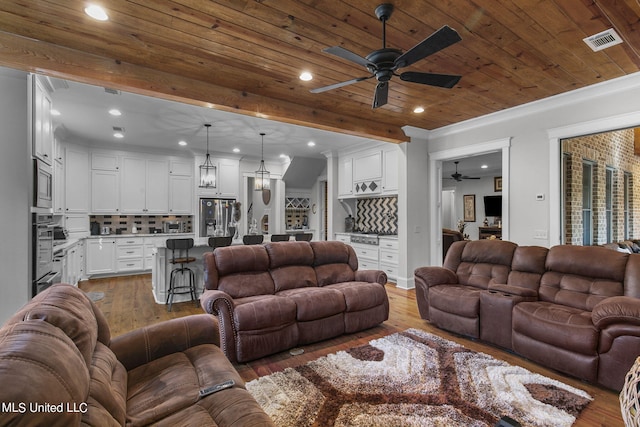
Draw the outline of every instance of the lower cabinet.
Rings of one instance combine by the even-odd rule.
[[[380,237],[379,242],[379,269],[385,272],[390,282],[396,282],[398,277],[398,240],[394,238],[388,238]]]
[[[352,243],[351,245],[356,253],[358,260],[359,270],[379,270],[379,263],[378,258],[379,256],[378,247],[374,245]]]
[[[109,274],[115,272],[116,266],[116,243],[115,238],[107,238],[101,237],[94,239],[88,239],[86,243],[86,252],[87,256],[86,263],[86,273],[88,276],[100,274]]]
[[[130,272],[143,270],[143,258],[144,238],[140,237],[134,237],[130,238],[119,238],[116,242],[116,272]]]

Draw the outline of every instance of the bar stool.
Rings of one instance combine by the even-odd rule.
[[[296,233],[295,236],[295,240],[298,241],[311,241],[312,239],[313,234],[311,233]]]
[[[195,283],[195,274],[193,270],[185,266],[196,261],[196,257],[189,257],[189,249],[194,248],[194,242],[193,238],[180,238],[178,239],[167,239],[166,244],[167,248],[171,250],[172,254],[169,263],[175,265],[179,264],[180,266],[171,270],[170,277],[170,283],[166,303],[170,313],[174,295],[190,293],[192,302],[193,300],[198,306]],[[181,276],[181,284],[176,284],[176,278],[179,273]],[[185,274],[187,274],[189,285],[185,284]]]
[[[227,236],[225,237],[209,237],[208,242],[208,246],[209,246],[213,249],[220,247],[230,246],[232,242],[233,237],[231,236]]]
[[[260,244],[263,242],[264,236],[262,235],[244,235],[243,238],[243,243],[246,245]]]
[[[271,241],[272,242],[290,241],[290,236],[287,234],[273,234],[270,239]]]

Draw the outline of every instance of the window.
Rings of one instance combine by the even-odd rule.
[[[613,221],[613,209],[614,193],[613,182],[614,170],[609,167],[606,168],[605,185],[605,210],[606,232],[606,242],[609,243],[614,241],[613,230],[614,232]]]
[[[583,161],[582,197],[582,219],[583,245],[593,245],[593,176],[594,164],[589,161]]]

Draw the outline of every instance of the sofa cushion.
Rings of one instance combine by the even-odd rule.
[[[91,378],[89,396],[87,400],[90,410],[83,414],[82,421],[87,425],[104,425],[108,424],[119,425],[124,425],[126,418],[127,380],[127,373],[124,367],[109,348],[101,343],[97,343],[90,369]]]
[[[234,309],[233,313],[235,326],[238,331],[249,331],[265,329],[286,325],[295,322],[297,307],[295,302],[287,298],[270,295],[257,296],[242,298],[234,300]]]
[[[280,297],[286,297],[295,303],[297,308],[296,313],[296,319],[299,321],[310,321],[329,317],[344,312],[346,308],[344,293],[336,289],[320,288],[306,288],[302,289],[296,289],[286,290],[275,294]]]
[[[355,278],[355,273],[348,264],[340,263],[333,264],[326,264],[317,266],[314,268],[318,286],[324,286],[344,282],[352,282]]]
[[[456,269],[459,284],[469,285],[485,289],[491,284],[498,283],[502,284],[507,283],[508,277],[510,271],[513,254],[517,246],[513,242],[502,241],[481,240],[477,241],[470,241],[464,247],[461,254],[460,261]]]
[[[317,266],[333,264],[347,264],[353,272],[358,269],[357,257],[352,247],[340,241],[311,241],[310,245],[314,253],[314,265]]]
[[[276,293],[284,290],[305,287],[313,287],[317,286],[317,281],[315,272],[313,269],[314,255],[309,242],[291,242],[281,242],[267,243],[265,247],[269,256],[270,262],[270,271]]]
[[[387,296],[385,288],[381,285],[376,283],[362,282],[357,282],[345,282],[328,285],[327,288],[331,289],[338,290],[344,295],[344,299],[346,306],[346,312],[354,312],[368,309],[379,306],[384,306],[387,301]]]
[[[588,355],[593,355],[597,354],[598,339],[599,335],[592,322],[590,312],[567,306],[546,302],[535,301],[537,302],[523,302],[516,305],[513,312],[513,330],[536,341],[543,342],[553,346]]]
[[[131,426],[146,425],[184,411],[195,404],[207,407],[218,406],[219,410],[213,410],[215,425],[222,425],[228,415],[229,420],[241,418],[242,410],[236,403],[233,398],[238,392],[231,389],[212,394],[202,399],[199,398],[199,390],[231,379],[235,381],[240,394],[244,395],[246,391],[242,390],[244,383],[223,354],[215,345],[206,344],[190,348],[183,352],[171,354],[129,371],[128,379],[127,421]]]
[[[450,313],[469,318],[477,318],[479,315],[480,299],[481,289],[468,286],[450,284],[452,285],[441,285],[429,287],[430,301],[431,306],[443,312]]]

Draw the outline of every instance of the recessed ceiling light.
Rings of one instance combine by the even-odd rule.
[[[187,142],[183,140],[182,140],[177,143],[181,146],[186,146],[187,144]]]
[[[308,81],[312,80],[313,77],[311,73],[307,71],[305,71],[301,73],[299,77],[301,81]]]
[[[316,145],[315,142],[311,141],[310,141],[306,144],[310,147],[314,147]]]
[[[488,167],[488,165],[484,164],[482,165],[481,166],[482,169],[487,169]]]
[[[113,134],[114,137],[120,139],[124,138],[124,134],[120,132],[117,132]]]
[[[240,149],[238,148],[233,148],[232,152],[233,151],[235,153],[239,153],[240,151]]]
[[[281,155],[278,157],[283,158],[289,157],[285,154],[279,154]]]
[[[87,15],[96,20],[101,21],[107,21],[109,18],[105,10],[100,6],[92,4],[88,5],[84,10]]]
[[[413,112],[416,113],[423,113],[425,111],[423,107],[419,106],[415,108],[414,108]]]
[[[51,109],[50,112],[52,116],[59,116],[61,115],[60,111],[59,111],[55,109]]]
[[[113,116],[121,116],[122,114],[120,110],[114,108],[109,110],[109,114]]]

